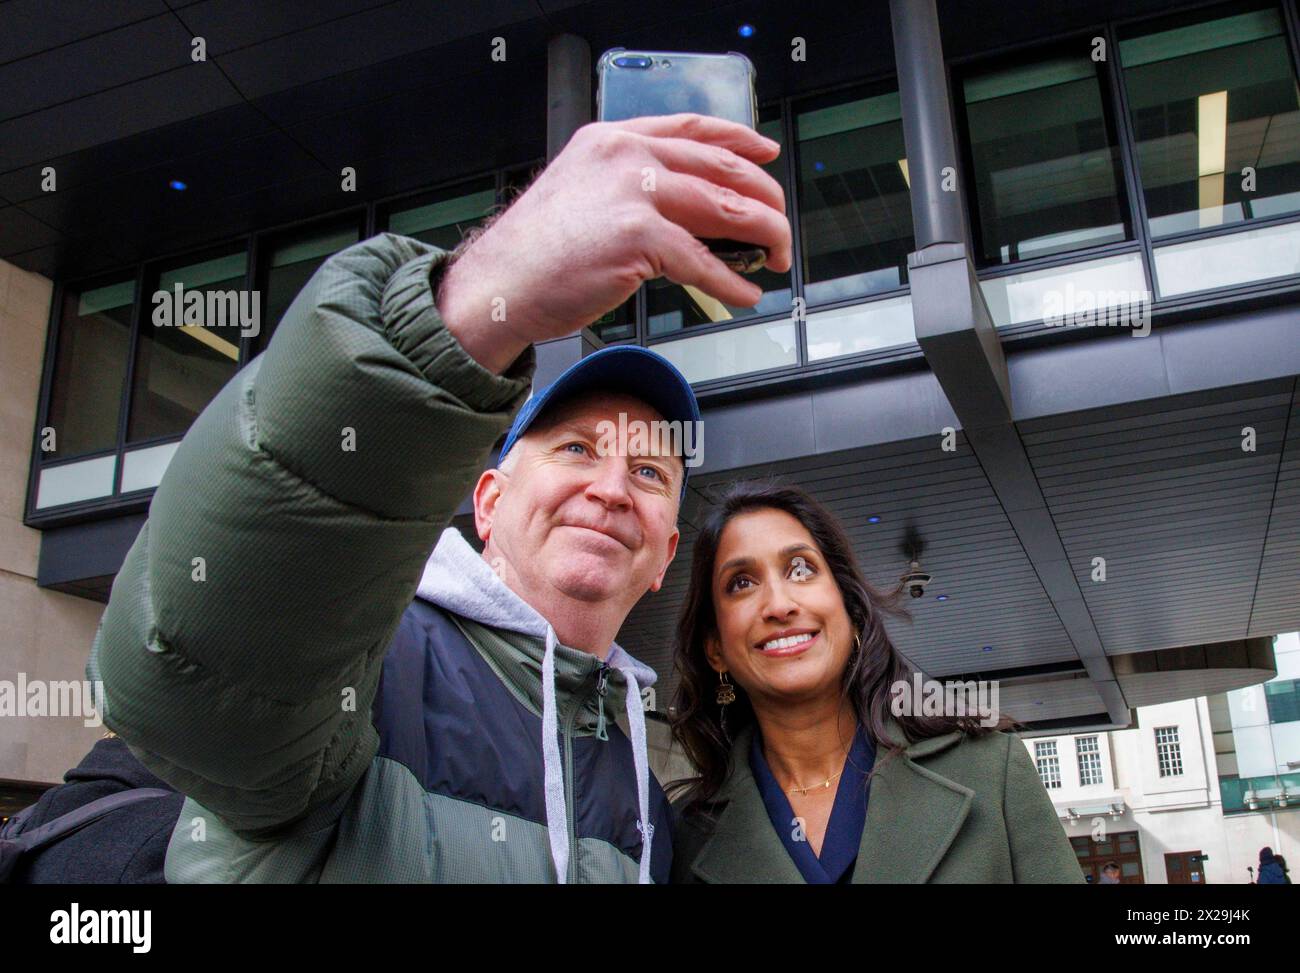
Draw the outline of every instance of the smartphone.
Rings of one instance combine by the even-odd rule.
[[[615,121],[636,117],[666,115],[689,112],[728,119],[756,130],[758,121],[755,67],[745,55],[733,52],[722,54],[629,50],[618,47],[605,52],[598,62],[597,118],[601,121]],[[752,273],[762,268],[768,256],[765,249],[746,242],[727,239],[705,239],[701,241],[730,268],[741,273]]]

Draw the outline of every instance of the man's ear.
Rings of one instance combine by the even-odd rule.
[[[488,469],[481,474],[476,484],[473,494],[473,503],[476,531],[480,539],[486,543],[490,538],[497,504],[501,497],[506,476],[496,469]]]
[[[680,530],[675,528],[668,541],[666,558],[660,571],[650,587],[650,592],[657,592],[661,588],[664,577],[675,556],[680,538]]]

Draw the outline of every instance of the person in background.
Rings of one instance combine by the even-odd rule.
[[[64,774],[64,783],[46,790],[23,822],[23,832],[34,830],[95,801],[139,788],[164,789],[168,794],[116,808],[45,847],[27,853],[18,860],[8,880],[14,884],[164,884],[164,856],[184,798],[150,772],[130,753],[124,741],[109,731],[74,768]]]
[[[1256,884],[1291,884],[1284,859],[1275,855],[1270,846],[1265,846],[1260,849],[1259,856],[1259,866]]]

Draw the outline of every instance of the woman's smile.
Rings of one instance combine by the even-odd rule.
[[[791,657],[803,654],[816,643],[820,635],[820,629],[803,629],[801,630],[787,630],[775,633],[755,645],[756,650],[769,657]]]

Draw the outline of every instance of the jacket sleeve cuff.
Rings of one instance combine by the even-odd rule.
[[[452,255],[444,251],[436,251],[410,260],[396,271],[386,284],[382,295],[381,316],[389,340],[430,382],[477,411],[487,413],[509,411],[520,405],[530,389],[536,361],[534,348],[529,345],[504,374],[497,375],[485,368],[469,355],[446,326],[434,302],[434,284],[431,278]]]

